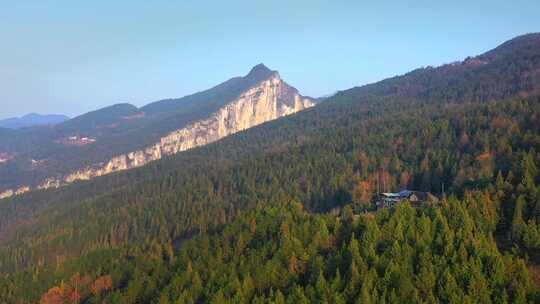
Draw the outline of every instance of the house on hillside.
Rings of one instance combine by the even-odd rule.
[[[434,203],[438,202],[438,198],[428,192],[424,192],[408,190],[404,190],[396,193],[387,192],[389,193],[379,193],[378,198],[376,204],[377,209],[394,207],[398,204],[405,201],[409,201],[413,206],[419,206],[426,203]]]

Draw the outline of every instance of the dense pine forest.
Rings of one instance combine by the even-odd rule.
[[[313,108],[293,116],[279,119],[201,148],[195,149],[143,167],[54,190],[34,192],[0,202],[0,303],[499,303],[536,303],[540,301],[540,99],[536,91],[540,86],[540,36],[529,34],[479,57],[455,65],[425,69],[376,84],[341,92]],[[374,203],[378,185],[387,191],[412,189],[431,192],[441,199],[437,206],[412,207],[408,202],[391,209],[375,210]]]

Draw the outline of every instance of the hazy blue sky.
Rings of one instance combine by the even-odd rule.
[[[203,0],[161,1],[0,1],[0,118],[32,112],[75,115],[120,101],[140,105],[163,98],[178,97],[208,88],[231,77],[246,74],[253,65],[262,62],[273,69],[279,70],[283,78],[306,95],[319,96],[406,72],[421,66],[442,64],[484,52],[517,35],[540,30],[540,0],[519,1],[398,1],[347,1],[293,0],[207,1]]]

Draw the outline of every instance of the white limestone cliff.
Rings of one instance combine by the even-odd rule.
[[[241,94],[238,98],[227,104],[205,119],[197,121],[162,137],[160,141],[143,149],[114,157],[107,162],[84,168],[68,174],[60,178],[48,178],[35,187],[23,186],[16,189],[8,189],[0,193],[0,199],[19,194],[35,189],[57,188],[79,180],[88,180],[95,177],[123,170],[139,167],[164,156],[178,153],[190,149],[211,143],[220,139],[238,132],[281,117],[301,111],[314,105],[314,101],[298,94],[297,90],[287,84],[282,80],[277,72],[273,72],[271,77]]]

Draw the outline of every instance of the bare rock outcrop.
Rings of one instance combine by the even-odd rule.
[[[222,138],[275,119],[301,111],[314,105],[314,100],[299,95],[298,91],[283,81],[277,72],[273,72],[271,76],[243,93],[236,99],[222,107],[216,112],[211,114],[205,119],[200,120],[172,132],[162,137],[158,142],[143,149],[116,156],[106,162],[79,169],[60,178],[47,178],[38,185],[34,186],[25,185],[15,189],[7,189],[0,193],[0,199],[37,189],[55,188],[66,185],[78,180],[88,180],[95,177],[123,170],[139,167],[153,161],[160,159],[164,156],[174,154],[214,142]]]

